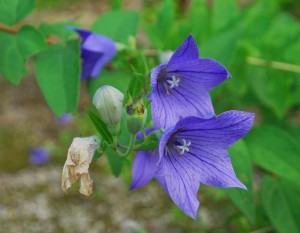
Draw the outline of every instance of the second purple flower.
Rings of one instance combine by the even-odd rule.
[[[104,65],[105,65],[115,56],[116,52],[116,46],[114,41],[107,37],[85,30],[79,29],[74,29],[82,38],[81,48],[82,68],[81,78],[82,80],[90,78],[94,78],[98,76],[102,69]]]

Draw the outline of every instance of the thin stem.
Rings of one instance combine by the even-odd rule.
[[[136,134],[131,134],[130,139],[130,141],[127,149],[125,153],[124,154],[118,150],[116,150],[119,156],[123,157],[127,157],[132,151],[136,140]]]
[[[14,27],[10,27],[0,24],[0,31],[1,31],[12,34],[17,34],[19,30],[20,29],[18,29]],[[57,43],[60,40],[55,36],[48,36],[46,39],[47,44],[49,44],[49,45]]]
[[[0,31],[2,31],[13,34],[15,34],[19,31],[15,28],[9,27],[4,25],[0,24]]]
[[[252,233],[266,233],[271,232],[275,229],[271,226],[270,226],[263,228],[255,230],[256,231],[249,232]]]
[[[248,64],[250,64],[265,67],[269,67],[275,69],[287,71],[293,72],[300,73],[300,66],[292,64],[280,62],[275,61],[271,61],[258,58],[252,57],[248,57],[246,61],[247,61]]]
[[[151,138],[154,133],[155,135],[155,131],[152,131],[149,135],[145,137],[143,143],[140,144],[133,147],[133,150],[136,150],[134,151],[138,150],[149,143],[149,141]]]

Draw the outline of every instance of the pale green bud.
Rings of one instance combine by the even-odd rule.
[[[93,99],[93,103],[97,109],[102,120],[109,126],[115,125],[120,123],[122,114],[123,102],[124,95],[118,90],[114,87],[105,85],[106,86],[101,86],[96,92]]]

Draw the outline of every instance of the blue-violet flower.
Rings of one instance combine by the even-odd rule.
[[[131,185],[131,189],[142,186],[155,177],[164,188],[176,205],[192,218],[196,218],[197,210],[199,206],[199,202],[197,198],[197,194],[200,184],[210,185],[222,188],[235,187],[246,189],[236,176],[227,149],[248,132],[253,124],[254,114],[246,112],[236,111],[229,111],[209,119],[204,119],[197,117],[187,117],[182,119],[173,127],[169,128],[162,134],[158,150],[138,152],[133,164],[133,181]]]
[[[81,78],[82,80],[90,78],[94,78],[98,76],[101,71],[102,67],[106,64],[115,56],[116,52],[116,46],[113,40],[109,38],[86,30],[78,29],[73,29],[82,37],[81,48],[82,68]]]
[[[35,147],[30,150],[30,156],[29,160],[31,164],[36,165],[42,165],[48,162],[49,158],[49,154],[46,148],[44,147]]]
[[[154,126],[157,128],[167,128],[175,125],[178,120],[184,117],[191,116],[198,116],[204,118],[209,118],[214,116],[214,111],[209,93],[211,89],[230,77],[230,75],[224,66],[219,63],[218,62],[208,58],[199,58],[198,46],[191,35],[187,37],[187,38],[174,53],[169,61],[166,63],[161,64],[152,70],[151,75],[151,81],[152,91],[148,97],[151,101],[152,114]]]

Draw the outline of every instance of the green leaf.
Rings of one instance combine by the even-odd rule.
[[[138,26],[139,17],[137,12],[128,10],[127,11],[119,10],[113,10],[102,15],[95,21],[91,28],[91,30],[95,32],[106,36],[109,37],[114,40],[122,43],[127,44],[129,36],[135,36],[137,32]]]
[[[0,72],[4,77],[5,78],[13,84],[16,85],[20,82],[22,76],[25,72],[24,60],[21,54],[16,41],[16,37],[7,33],[0,32],[0,52],[1,50],[0,57]]]
[[[107,159],[108,161],[112,171],[115,176],[118,177],[120,175],[122,168],[123,164],[122,160],[117,154],[115,151],[109,148],[108,147],[106,151]]]
[[[95,127],[104,140],[109,144],[113,144],[113,138],[111,134],[107,128],[106,125],[96,114],[89,110],[87,110],[87,112],[89,116]]]
[[[250,151],[254,162],[263,168],[269,171],[287,179],[298,184],[300,176],[300,166],[299,168],[300,160],[300,148],[298,143],[287,133],[279,128],[272,126],[261,126],[261,127],[251,130],[247,136],[246,141],[249,146]]]
[[[300,231],[299,224],[299,218],[296,218],[292,210],[294,203],[290,203],[288,196],[284,192],[282,187],[278,181],[271,177],[268,176],[263,178],[260,194],[263,206],[269,218],[279,233],[297,233]],[[299,213],[299,208],[298,211]]]
[[[139,76],[135,76],[131,81],[128,88],[128,91],[130,95],[133,99],[136,97],[141,95],[144,91],[145,84],[145,80],[144,77]]]
[[[77,34],[72,30],[67,29],[66,26],[71,26],[75,24],[72,22],[67,21],[65,22],[60,22],[53,24],[41,23],[40,27],[39,25],[39,30],[46,36],[55,35],[64,40],[69,40],[67,39],[73,38],[71,37]]]
[[[47,45],[45,39],[41,33],[38,30],[31,26],[25,25],[20,29],[16,35],[16,41],[18,45],[20,52],[25,59],[47,48]]]
[[[250,76],[251,86],[252,89],[257,98],[266,106],[272,109],[277,118],[283,118],[291,105],[292,105],[293,101],[293,96],[291,91],[293,87],[293,79],[288,76],[287,72],[276,70],[270,68],[266,68],[256,67],[250,66],[248,74]]]
[[[98,150],[96,150],[93,156],[93,160],[96,160],[102,156],[102,152],[101,154]]]
[[[12,26],[16,24],[31,12],[34,6],[35,1],[33,0],[1,0],[0,3],[0,22],[10,26]]]
[[[231,199],[241,210],[245,214],[252,224],[256,223],[255,222],[255,208],[254,201],[253,184],[252,186],[253,178],[251,158],[247,147],[243,140],[239,140],[234,146],[229,149],[234,169],[238,178],[240,179],[242,183],[246,185],[247,191],[240,189],[236,188],[232,189],[225,189],[225,191]]]
[[[225,0],[227,1],[221,0],[215,0],[213,3],[213,10],[212,23],[213,31],[219,31],[229,26],[232,22],[234,20],[238,17],[239,13],[237,1],[233,0]]]
[[[183,34],[188,35],[188,33],[192,33],[192,34],[197,42],[202,41],[208,36],[210,21],[208,6],[205,0],[193,0],[190,6],[189,12],[187,16],[187,19],[181,27],[182,29],[186,29],[187,31]]]
[[[81,64],[80,57],[79,40],[72,40],[63,45],[59,44],[49,47],[49,49],[38,54],[35,59],[35,72],[37,81],[41,89],[48,104],[52,110],[57,116],[61,116],[63,113],[70,112],[76,113],[77,109],[78,99],[79,95],[80,73]]]
[[[227,30],[217,34],[213,36],[207,41],[203,43],[200,47],[201,56],[204,57],[209,57],[226,64],[229,60],[233,58],[233,55],[237,46],[237,42],[238,42],[241,30],[239,27],[234,27]]]

